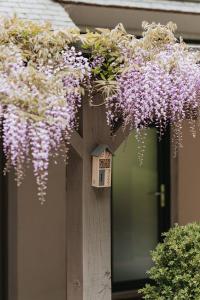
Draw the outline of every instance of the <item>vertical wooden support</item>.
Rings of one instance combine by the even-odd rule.
[[[83,238],[82,217],[82,207],[83,203],[82,190],[83,166],[83,162],[82,159],[72,147],[71,147],[69,155],[70,157],[69,161],[67,165],[67,190],[66,213],[66,222],[67,226],[66,235],[67,241],[66,245],[66,249],[67,281],[67,299],[74,299],[78,300],[82,299],[83,291],[83,247],[82,242]]]
[[[110,210],[110,188],[97,189],[91,186],[91,151],[99,144],[110,144],[111,140],[109,129],[106,124],[106,117],[104,107],[93,108],[88,105],[87,100],[85,100],[83,108],[83,145],[81,158],[72,151],[67,169],[67,214],[68,222],[67,237],[68,241],[67,246],[67,300],[111,300],[111,226],[110,221],[111,217]]]
[[[83,282],[84,286],[83,293],[83,300],[111,300],[111,232],[110,234],[111,226],[110,221],[111,217],[110,210],[110,188],[97,189],[91,186],[91,172],[92,168],[91,163],[91,151],[99,144],[110,144],[111,141],[109,128],[106,124],[106,116],[104,107],[91,107],[86,102],[83,109],[83,135],[84,139],[83,174],[83,254]]]

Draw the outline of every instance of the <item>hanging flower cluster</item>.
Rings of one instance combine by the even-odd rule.
[[[0,46],[0,115],[3,132],[3,147],[7,162],[6,168],[14,167],[16,171],[16,178],[19,185],[24,176],[24,165],[31,160],[38,187],[38,193],[39,199],[43,202],[45,199],[47,184],[49,160],[62,146],[67,152],[67,146],[72,132],[76,126],[76,114],[81,102],[81,87],[90,77],[90,67],[87,58],[83,57],[81,52],[77,51],[65,41],[57,50],[50,48],[51,53],[34,43],[33,55],[31,55],[31,44],[26,45],[26,32],[20,32],[19,27],[11,33],[10,25],[9,30],[4,33],[10,33],[12,37],[10,42],[5,43],[5,39]],[[45,43],[43,30],[35,35],[33,30],[32,35],[33,40],[37,39],[43,44]],[[48,38],[46,37],[46,44],[53,44],[53,38],[56,38],[56,33],[50,30]],[[14,37],[17,41],[25,36],[25,40],[19,46],[17,42],[13,43]],[[14,24],[19,22],[18,19],[13,19]],[[27,51],[23,49],[25,46]],[[6,21],[4,25],[6,28]]]
[[[174,35],[175,25],[170,23],[166,26],[145,23],[143,38],[139,39],[125,35],[123,29],[119,28],[121,35],[118,34],[118,41],[114,47],[117,48],[117,56],[121,58],[121,62],[113,62],[110,58],[111,53],[103,54],[104,60],[110,62],[108,69],[109,70],[118,63],[117,71],[115,73],[115,81],[114,85],[112,76],[96,81],[106,93],[107,118],[109,125],[114,129],[116,124],[120,122],[125,127],[129,126],[130,130],[135,129],[138,140],[141,140],[142,129],[147,128],[152,125],[156,126],[161,137],[164,133],[167,126],[170,125],[174,127],[174,137],[175,147],[181,146],[182,142],[181,130],[183,120],[190,119],[191,129],[195,135],[195,121],[199,115],[200,101],[200,68],[198,64],[199,58],[199,54],[190,50],[181,40],[177,41]],[[110,33],[110,39],[112,42],[112,33]]]
[[[61,148],[67,151],[72,131],[77,127],[77,113],[81,103],[82,94],[87,89],[91,105],[95,105],[93,101],[93,93],[102,93],[107,111],[107,120],[113,132],[119,123],[131,130],[136,129],[138,140],[141,140],[141,130],[155,124],[162,137],[168,124],[174,127],[174,140],[178,147],[182,142],[181,135],[182,121],[186,119],[190,120],[192,131],[195,135],[195,121],[199,115],[200,107],[200,77],[199,56],[197,52],[192,52],[181,40],[177,40],[174,35],[175,25],[170,23],[165,26],[145,23],[143,37],[137,38],[127,33],[121,24],[112,30],[99,29],[95,32],[87,32],[83,35],[76,29],[53,30],[50,24],[41,25],[15,17],[7,19],[0,17],[0,120],[3,136],[3,147],[7,162],[6,170],[14,166],[18,185],[23,180],[25,166],[32,160],[34,173],[37,181],[39,199],[43,202],[45,198],[47,186],[49,159],[53,156],[56,160],[56,155]]]
[[[131,60],[129,69],[121,74],[117,79],[117,93],[108,98],[108,119],[110,126],[120,118],[123,122],[124,126],[129,126],[131,130],[134,128],[138,131],[143,128],[146,128],[153,124],[157,127],[161,136],[165,131],[167,124],[176,126],[177,139],[180,141],[180,129],[182,121],[187,118],[191,120],[196,119],[199,113],[200,79],[200,71],[199,67],[196,63],[196,55],[182,49],[176,49],[176,47],[168,45],[168,47],[155,56],[153,60],[145,61],[144,57],[138,65],[138,58]],[[177,51],[176,56],[173,54]]]

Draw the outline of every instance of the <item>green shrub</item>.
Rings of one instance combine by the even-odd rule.
[[[164,235],[164,242],[159,244],[152,253],[152,257],[154,265],[148,273],[153,282],[147,285],[139,292],[143,295],[143,299],[154,300],[191,300],[189,299],[200,300],[200,224],[193,223],[185,226],[179,226],[177,225]]]

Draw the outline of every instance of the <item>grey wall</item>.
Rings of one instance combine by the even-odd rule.
[[[9,285],[9,300],[66,300],[66,248],[65,203],[65,165],[62,161],[57,165],[51,165],[50,169],[47,201],[42,207],[37,198],[35,181],[31,170],[28,171],[22,186],[17,189],[10,175],[9,186],[9,212],[10,216],[9,227],[9,274],[10,278]]]
[[[9,300],[66,300],[66,211],[66,185],[65,164],[61,160],[58,165],[51,165],[50,169],[47,201],[42,207],[37,198],[35,181],[31,170],[28,171],[22,186],[17,189],[13,179],[13,174],[9,175]],[[177,158],[172,160],[172,204],[173,222],[177,221],[181,224],[200,220],[200,178],[199,174],[200,170],[200,135],[195,139],[193,139],[188,129],[188,124],[184,124],[184,148],[180,150]]]
[[[177,204],[177,210],[178,222],[181,224],[185,224],[189,222],[196,221],[200,221],[200,132],[197,133],[197,137],[194,139],[191,134],[189,130],[189,124],[185,121],[183,134],[184,142],[184,147],[179,151],[177,169],[178,173],[177,188],[178,195]]]

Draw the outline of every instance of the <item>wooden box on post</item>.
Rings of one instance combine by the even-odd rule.
[[[111,187],[111,177],[112,157],[112,152],[109,146],[104,144],[101,144],[94,149],[91,154],[92,156],[92,186],[95,187],[102,188],[107,187]]]

